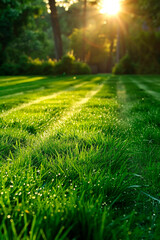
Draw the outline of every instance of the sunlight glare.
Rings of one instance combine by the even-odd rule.
[[[100,13],[105,14],[111,15],[115,15],[118,14],[119,10],[120,12],[120,1],[122,0],[102,0],[102,4],[101,6]]]

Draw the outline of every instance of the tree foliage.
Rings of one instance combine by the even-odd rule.
[[[41,0],[35,0],[33,5],[31,0],[22,0],[21,2],[17,0],[1,0],[0,5],[0,41],[1,47],[0,47],[2,59],[5,58],[5,50],[9,44],[11,42],[15,39],[19,37],[19,36],[24,30],[32,21],[32,17],[40,16],[39,15],[40,13],[42,8],[39,7],[40,1]]]
[[[99,13],[97,1],[92,4],[88,0],[85,10],[85,29],[84,26],[84,1],[80,0],[71,4],[67,0],[68,9],[65,8],[65,1],[61,0],[61,5],[52,0],[48,2],[53,4],[54,8],[51,15],[47,10],[46,4],[41,0],[35,0],[34,5],[32,0],[0,0],[0,52],[1,56],[0,63],[16,64],[24,59],[30,58],[44,60],[57,58],[58,59],[62,57],[62,47],[64,56],[68,52],[73,52],[76,58],[82,60],[84,59],[88,63],[97,71],[103,72],[110,71],[116,62],[116,54],[118,43],[117,39],[120,38],[119,47],[119,56],[125,60],[129,57],[136,67],[136,72],[154,71],[159,67],[160,61],[160,55],[159,48],[160,40],[159,36],[160,10],[160,5],[158,0],[121,0],[122,7],[118,17],[109,18]],[[152,60],[152,66],[144,68]],[[119,27],[119,36],[117,30]]]
[[[160,23],[160,4],[159,0],[139,0],[140,7],[142,15],[142,16],[146,18],[147,22],[149,25],[159,27]]]

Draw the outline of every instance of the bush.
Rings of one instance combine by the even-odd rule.
[[[54,70],[55,63],[54,61],[49,59],[48,61],[42,61],[38,59],[33,59],[35,60],[30,59],[29,60],[25,68],[26,74],[31,75],[53,75],[55,72],[55,68]]]
[[[90,68],[86,63],[80,62],[75,61],[75,58],[72,56],[67,55],[63,57],[62,60],[58,61],[55,65],[55,73],[58,74],[71,74],[69,75],[76,74],[89,74],[91,73],[91,69]]]
[[[83,74],[90,74],[91,73],[91,69],[90,68],[86,63],[80,62],[75,62],[74,65],[73,74],[80,74],[78,75]]]
[[[19,65],[18,64],[10,63],[5,63],[1,65],[0,68],[0,74],[3,75],[17,75],[19,71]]]
[[[43,76],[42,71],[42,67],[41,69],[42,65],[42,62],[38,59],[34,59],[33,61],[30,57],[28,61],[24,66],[25,68],[23,69],[27,72],[24,72],[28,75],[40,75],[42,74]]]
[[[76,74],[88,74],[92,73],[88,65],[84,63],[75,61],[75,57],[67,55],[57,62],[53,61],[54,60],[43,61],[36,59],[26,58],[26,56],[22,56],[17,64],[9,63],[4,63],[0,68],[0,74],[3,75],[19,75],[23,74],[30,75],[46,75],[71,74],[69,75]]]
[[[112,73],[115,74],[134,74],[136,70],[136,67],[131,58],[129,55],[125,55],[119,62],[119,63],[114,66],[112,70]]]
[[[58,74],[73,74],[73,68],[75,60],[76,59],[72,56],[67,55],[63,57],[61,61],[60,59],[55,65],[55,73]]]
[[[42,67],[42,71],[41,69],[42,72],[42,75],[54,75],[55,73],[55,62],[51,60],[50,60],[43,62],[41,66]]]

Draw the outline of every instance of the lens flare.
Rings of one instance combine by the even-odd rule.
[[[122,0],[102,0],[102,2],[100,12],[100,13],[104,14],[113,15],[119,14],[118,13],[120,10],[120,1]]]

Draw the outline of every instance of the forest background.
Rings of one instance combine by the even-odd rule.
[[[101,5],[101,1],[88,0],[56,1],[52,0],[48,1],[36,0],[34,2],[30,0],[1,0],[0,7],[0,75],[36,74],[40,75],[63,74],[82,74],[92,72],[92,73],[111,72],[119,74],[155,74],[160,73],[160,4],[158,0],[121,0],[121,10],[117,16],[108,16],[100,11]]]

